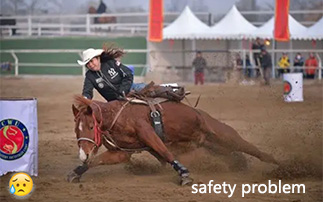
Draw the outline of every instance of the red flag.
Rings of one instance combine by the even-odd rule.
[[[275,20],[274,36],[275,40],[280,41],[289,41],[290,37],[289,26],[288,17],[289,19],[289,0],[276,0]]]
[[[149,24],[149,32],[148,30],[149,36],[149,41],[158,42],[162,41],[163,39],[163,0],[150,0],[150,5]]]

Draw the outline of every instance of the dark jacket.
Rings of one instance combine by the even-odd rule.
[[[101,1],[99,6],[97,10],[97,13],[100,14],[105,13],[106,12],[106,8],[107,8],[104,2],[102,1]]]
[[[266,68],[271,68],[272,66],[272,62],[271,55],[267,52],[263,55],[261,55],[261,67]]]
[[[84,82],[82,95],[89,99],[93,99],[93,87],[108,101],[112,101],[117,99],[124,93],[126,96],[129,92],[133,82],[133,76],[131,70],[127,67],[119,62],[113,59],[106,61],[101,63],[101,71],[94,71],[88,70],[86,74]],[[109,86],[109,82],[115,87],[115,90]]]
[[[196,57],[193,62],[193,66],[195,69],[195,73],[203,73],[206,66],[206,60],[202,57]]]

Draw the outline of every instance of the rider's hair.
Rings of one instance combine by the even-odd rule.
[[[103,45],[103,49],[104,51],[101,55],[101,61],[109,60],[122,57],[125,53],[126,52],[122,49],[118,47],[113,44],[110,44],[106,43]]]

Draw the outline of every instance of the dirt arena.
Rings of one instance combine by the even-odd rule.
[[[271,153],[277,159],[284,163],[280,167],[262,162],[251,156],[245,155],[248,163],[248,168],[242,171],[236,171],[235,163],[239,161],[238,157],[226,157],[219,155],[215,156],[202,149],[178,156],[182,163],[188,167],[196,183],[208,184],[211,179],[220,184],[224,182],[238,185],[231,199],[225,194],[208,193],[204,194],[192,194],[192,186],[179,187],[177,175],[169,165],[165,168],[160,166],[158,161],[146,153],[133,155],[130,163],[110,166],[102,166],[92,169],[85,173],[81,179],[81,183],[75,184],[68,183],[65,178],[68,172],[79,164],[78,149],[74,132],[74,124],[71,108],[73,95],[81,93],[83,79],[79,77],[27,77],[25,78],[0,78],[0,97],[36,97],[38,101],[39,145],[39,177],[33,177],[35,188],[32,194],[26,201],[53,201],[66,202],[89,201],[93,202],[112,201],[228,201],[290,201],[294,202],[313,201],[322,201],[322,91],[322,83],[315,81],[305,81],[304,86],[304,103],[284,103],[282,97],[282,83],[277,81],[270,87],[258,85],[246,86],[223,84],[216,84],[201,86],[186,86],[192,93],[189,97],[190,103],[195,103],[198,95],[202,95],[198,108],[203,109],[215,118],[230,125],[238,131],[242,137],[254,144],[262,150]],[[306,194],[269,194],[251,193],[241,198],[241,184],[267,183],[271,179],[275,184],[280,178],[284,184],[306,184]],[[1,177],[0,202],[13,201],[13,197],[9,194],[8,183],[12,173]],[[96,94],[96,98],[100,99],[100,95]]]

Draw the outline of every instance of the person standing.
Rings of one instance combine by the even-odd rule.
[[[295,69],[294,68],[294,72],[298,72],[303,73],[303,71],[302,66],[303,68],[304,63],[304,59],[301,54],[302,53],[297,53],[297,54],[294,59],[294,63],[293,65]],[[299,67],[300,67],[302,68],[298,68]]]
[[[289,68],[290,64],[289,57],[288,59],[287,53],[283,53],[282,57],[279,59],[278,64],[279,68],[278,70],[278,74],[279,78],[283,73],[288,73],[290,72]]]
[[[261,67],[263,71],[263,76],[265,81],[265,85],[269,85],[270,83],[270,76],[272,65],[272,61],[271,56],[267,51],[267,50],[263,48],[261,51]]]
[[[263,48],[264,50],[264,44],[262,43],[261,42],[260,38],[256,38],[256,40],[252,45],[252,50],[255,51],[261,51],[259,52],[254,52],[253,55],[255,64],[258,68],[261,65],[260,60],[260,54],[262,53],[260,53]]]
[[[202,54],[199,50],[196,55],[196,58],[194,59],[192,64],[194,69],[195,75],[195,85],[198,85],[199,82],[202,86],[204,83],[204,69],[205,69],[207,64],[205,59],[202,56]]]
[[[305,65],[306,69],[305,70],[306,78],[314,79],[315,77],[316,70],[318,66],[318,63],[313,53],[310,53],[309,58],[306,60]]]

